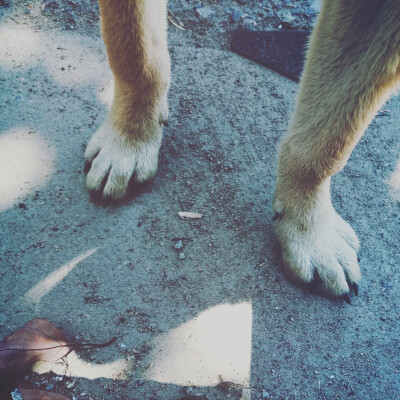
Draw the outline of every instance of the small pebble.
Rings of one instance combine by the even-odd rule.
[[[215,11],[207,7],[200,7],[196,8],[196,13],[198,17],[203,19],[207,19],[211,17],[215,14]]]
[[[13,400],[23,400],[23,399],[22,395],[18,389],[16,389],[11,393],[12,399]]]
[[[256,24],[256,23],[253,19],[249,18],[244,18],[243,23],[246,25],[251,25],[255,26]]]
[[[54,389],[54,384],[51,383],[46,386],[46,390],[50,391]]]
[[[235,10],[231,13],[231,17],[234,22],[236,22],[240,20],[242,16],[242,12],[239,10]]]
[[[66,386],[69,390],[70,389],[74,387],[75,385],[75,381],[72,381],[68,383],[67,382]]]
[[[262,394],[262,398],[269,399],[270,397],[269,392],[268,392],[265,390],[263,390]]]
[[[184,241],[180,240],[176,242],[174,246],[175,249],[180,250],[185,246],[183,246],[183,242]]]
[[[183,260],[184,259],[186,258],[184,253],[182,251],[179,255],[179,259]]]

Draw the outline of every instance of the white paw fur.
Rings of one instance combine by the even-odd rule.
[[[281,245],[283,261],[286,270],[296,279],[305,283],[311,283],[317,274],[322,280],[322,290],[329,295],[341,296],[350,292],[349,284],[358,284],[361,279],[361,272],[358,264],[357,253],[359,243],[356,234],[349,224],[338,215],[331,204],[324,204],[320,209],[311,213],[313,217],[309,219],[306,225],[304,217],[297,219],[293,213],[283,211],[279,212],[281,216],[276,223],[276,233]]]
[[[132,175],[137,182],[144,182],[152,178],[156,173],[158,162],[158,155],[161,143],[162,131],[161,125],[151,141],[143,142],[138,141],[132,136],[122,135],[115,130],[109,117],[92,137],[89,142],[85,154],[85,161],[91,163],[90,169],[87,174],[86,183],[89,190],[100,191],[104,179],[108,179],[102,193],[103,197],[110,197],[115,199],[119,199],[125,196],[128,185]]]

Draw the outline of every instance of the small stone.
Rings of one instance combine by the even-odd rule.
[[[198,17],[204,19],[208,19],[214,15],[215,13],[215,11],[210,8],[206,7],[199,7],[197,8],[196,9],[196,13]]]
[[[207,400],[208,398],[204,393],[202,388],[198,388],[195,386],[184,386],[183,388],[183,392],[191,399],[196,400],[194,399],[203,400]]]
[[[67,382],[66,386],[69,390],[70,389],[74,387],[75,385],[75,381],[72,381],[68,383]]]
[[[242,12],[239,10],[235,10],[231,13],[231,17],[234,22],[236,22],[240,20],[242,16]]]
[[[262,398],[269,399],[270,397],[269,392],[268,392],[265,390],[263,390],[262,394]]]
[[[256,24],[256,22],[252,19],[247,17],[243,19],[243,23],[246,25],[251,25],[255,26]]]
[[[22,395],[18,389],[15,389],[11,394],[12,400],[23,400],[23,399]]]
[[[186,258],[184,253],[182,251],[179,255],[179,259],[183,260],[184,259]]]
[[[179,240],[175,243],[174,248],[175,249],[180,250],[184,247],[183,245],[183,241],[181,240]]]
[[[51,391],[53,388],[54,390],[54,384],[51,383],[46,386],[46,390]]]

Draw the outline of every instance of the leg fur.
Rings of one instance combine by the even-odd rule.
[[[400,9],[396,0],[372,0],[368,1],[326,0],[324,4],[311,40],[294,114],[290,126],[281,146],[278,164],[274,207],[279,217],[276,227],[276,232],[281,244],[285,267],[297,278],[309,283],[317,273],[320,277],[327,292],[339,296],[349,292],[349,284],[358,283],[361,277],[356,255],[358,244],[357,237],[352,229],[333,209],[330,197],[330,177],[342,169],[358,141],[377,111],[387,99],[400,77]]]
[[[115,90],[113,102],[107,119],[89,142],[85,155],[88,164],[87,185],[90,190],[98,191],[104,186],[102,195],[120,199],[125,195],[128,183],[132,176],[140,182],[150,179],[156,172],[162,133],[162,122],[168,117],[167,94],[170,78],[170,64],[166,36],[167,27],[166,12],[166,0],[155,0],[151,2],[144,0],[127,0],[121,1],[99,0],[101,16],[102,35],[106,45],[109,61],[114,77]]]

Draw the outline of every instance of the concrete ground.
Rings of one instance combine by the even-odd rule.
[[[92,203],[86,190],[82,170],[85,145],[106,116],[112,94],[111,74],[97,26],[71,31],[52,26],[40,12],[40,4],[32,3],[38,14],[26,17],[23,2],[2,11],[0,26],[0,334],[2,338],[32,318],[46,318],[62,328],[69,338],[102,343],[117,335],[116,343],[107,348],[73,353],[63,363],[39,365],[26,379],[37,387],[50,389],[76,399],[240,399],[319,399],[400,400],[399,284],[400,242],[400,146],[398,138],[400,99],[395,95],[375,119],[353,153],[346,168],[333,179],[332,194],[335,207],[356,231],[361,242],[360,258],[363,277],[359,296],[352,298],[352,305],[315,296],[289,282],[282,273],[279,246],[273,232],[271,201],[273,194],[277,150],[293,109],[297,84],[228,50],[228,36],[200,22],[185,32],[170,25],[170,46],[173,68],[169,127],[165,128],[158,173],[153,182],[121,204],[103,208]],[[203,214],[201,219],[181,219],[178,214],[181,210]]]

